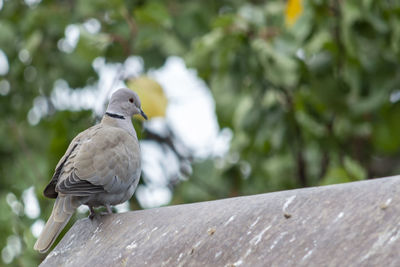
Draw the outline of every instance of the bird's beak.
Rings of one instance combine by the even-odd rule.
[[[148,117],[147,116],[142,109],[140,109],[140,113],[142,117],[146,120],[148,120]]]

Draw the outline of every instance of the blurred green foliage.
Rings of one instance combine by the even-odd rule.
[[[399,171],[400,123],[400,2],[394,0],[378,1],[365,0],[359,1],[319,0],[303,1],[303,11],[292,27],[285,24],[285,1],[178,1],[126,1],[118,0],[26,1],[0,1],[0,49],[6,54],[10,68],[7,74],[0,76],[0,203],[2,214],[0,218],[0,246],[3,258],[10,257],[10,248],[17,254],[10,264],[17,266],[35,266],[43,258],[31,249],[35,240],[29,228],[35,220],[24,215],[22,192],[34,184],[42,210],[40,218],[47,219],[53,204],[42,196],[41,191],[51,176],[54,167],[73,137],[96,121],[90,111],[56,111],[49,97],[56,81],[63,78],[72,89],[96,84],[98,77],[91,64],[96,57],[104,57],[107,62],[122,62],[131,55],[142,56],[146,69],[160,67],[169,55],[181,56],[209,86],[216,101],[216,110],[220,126],[230,128],[233,133],[230,152],[223,158],[213,158],[193,162],[193,175],[175,187],[173,203],[183,203],[300,187],[353,181],[394,174]],[[48,114],[35,127],[29,124],[27,118],[35,101],[45,101]],[[71,25],[79,26],[79,40],[75,48],[66,42],[65,35]],[[100,26],[99,31],[91,31],[87,24],[93,21]]]

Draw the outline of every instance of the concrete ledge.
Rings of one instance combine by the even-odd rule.
[[[57,246],[39,266],[243,266],[400,266],[400,176],[393,177],[343,184],[286,191],[183,205],[173,206],[141,211],[137,211],[100,217],[92,221],[86,219],[78,220]]]

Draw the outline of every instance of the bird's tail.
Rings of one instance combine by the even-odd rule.
[[[33,248],[41,253],[45,253],[51,246],[70,219],[75,210],[79,204],[70,196],[58,196],[55,202],[51,215],[46,224]]]

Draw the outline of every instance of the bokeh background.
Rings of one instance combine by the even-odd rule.
[[[400,2],[396,0],[375,1],[371,0],[349,1],[335,0],[203,1],[43,0],[0,0],[0,237],[1,265],[36,266],[43,258],[32,247],[52,209],[53,201],[43,197],[42,190],[50,179],[55,166],[74,136],[100,120],[111,93],[121,87],[133,88],[141,96],[144,110],[152,118],[145,122],[135,118],[133,122],[141,140],[143,163],[143,173],[141,183],[131,201],[117,206],[116,211],[122,211],[209,200],[281,190],[354,181],[398,174],[400,166]],[[85,207],[79,209],[67,228],[78,218],[88,216]]]

